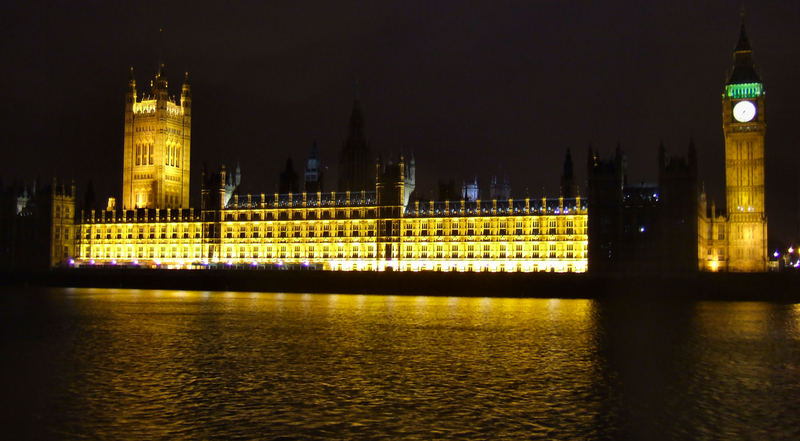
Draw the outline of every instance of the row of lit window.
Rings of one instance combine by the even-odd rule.
[[[82,236],[86,239],[124,239],[141,239],[170,238],[174,239],[181,238],[200,238],[200,224],[169,223],[167,224],[134,227],[133,225],[112,225],[104,226],[82,225]]]
[[[564,247],[553,243],[548,244],[543,242],[532,247],[525,247],[521,244],[511,245],[501,244],[493,246],[489,244],[477,245],[471,244],[461,247],[456,243],[449,246],[440,244],[427,246],[423,245],[415,247],[410,245],[406,245],[403,254],[405,258],[438,259],[444,258],[457,259],[470,259],[477,258],[492,259],[497,258],[501,259],[512,258],[520,259],[525,258],[532,258],[536,259],[545,257],[550,258],[582,258],[584,250],[582,244],[567,243]]]
[[[376,217],[376,210],[372,209],[366,210],[362,208],[354,209],[322,210],[305,209],[283,210],[278,211],[270,210],[264,212],[252,211],[233,213],[227,211],[224,215],[224,220],[229,221],[245,221],[278,220],[295,220],[342,219],[349,219],[372,218]]]

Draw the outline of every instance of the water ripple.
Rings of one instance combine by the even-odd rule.
[[[793,305],[750,303],[709,303],[669,305],[599,303],[585,300],[490,299],[183,292],[178,296],[168,292],[71,289],[20,293],[26,300],[5,302],[2,313],[4,353],[17,355],[4,368],[3,385],[13,406],[6,414],[23,437],[73,439],[499,439],[800,439],[800,308]]]

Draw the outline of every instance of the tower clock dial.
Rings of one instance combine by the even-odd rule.
[[[735,119],[739,122],[749,122],[755,117],[756,113],[756,107],[752,102],[748,101],[741,101],[736,103],[733,109],[733,115]]]

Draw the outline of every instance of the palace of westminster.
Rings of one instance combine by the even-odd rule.
[[[110,198],[106,210],[77,210],[75,185],[59,185],[13,194],[13,216],[2,216],[4,258],[12,265],[62,266],[109,265],[179,268],[234,267],[393,271],[585,272],[590,271],[625,272],[657,271],[668,272],[714,271],[757,272],[767,270],[767,222],[764,200],[765,95],[743,24],[722,96],[722,125],[725,142],[726,211],[720,209],[699,190],[695,147],[690,144],[687,156],[668,156],[661,146],[657,185],[628,185],[625,154],[618,148],[613,158],[604,159],[590,149],[587,160],[588,192],[578,195],[570,152],[566,155],[559,196],[547,198],[511,199],[508,184],[494,182],[486,200],[472,181],[434,201],[419,200],[415,193],[415,163],[413,157],[374,161],[365,137],[363,116],[358,99],[354,103],[348,133],[339,157],[340,178],[335,191],[323,191],[322,168],[315,146],[300,179],[288,162],[278,193],[240,194],[241,171],[221,167],[215,172],[202,171],[200,207],[189,207],[192,97],[188,76],[183,80],[179,99],[171,97],[162,64],[145,95],[138,91],[132,68],[125,101],[121,198]]]

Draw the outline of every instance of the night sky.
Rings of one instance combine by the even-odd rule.
[[[638,1],[606,1],[448,2],[431,0],[418,2],[222,2],[129,2],[17,2],[0,13],[2,40],[2,159],[0,173],[4,183],[41,177],[75,178],[82,192],[91,176],[100,202],[121,191],[124,95],[130,66],[134,66],[139,91],[147,91],[159,58],[164,60],[172,93],[178,93],[184,70],[189,70],[193,89],[192,192],[198,193],[201,164],[241,163],[246,191],[273,193],[286,158],[291,154],[298,169],[315,139],[329,168],[325,179],[329,189],[335,182],[338,153],[345,136],[357,80],[365,115],[367,136],[375,154],[416,153],[418,186],[425,196],[435,197],[436,180],[509,175],[514,195],[557,195],[564,150],[571,148],[581,188],[585,193],[586,153],[590,144],[607,157],[619,141],[629,157],[629,181],[656,181],[658,144],[663,140],[670,154],[684,154],[692,137],[699,153],[700,179],[712,197],[724,205],[723,146],[720,96],[738,36],[740,2],[733,0],[644,2]],[[800,95],[800,1],[748,1],[746,21],[756,63],[767,89],[767,205],[771,242],[797,237],[799,206],[797,120]]]

